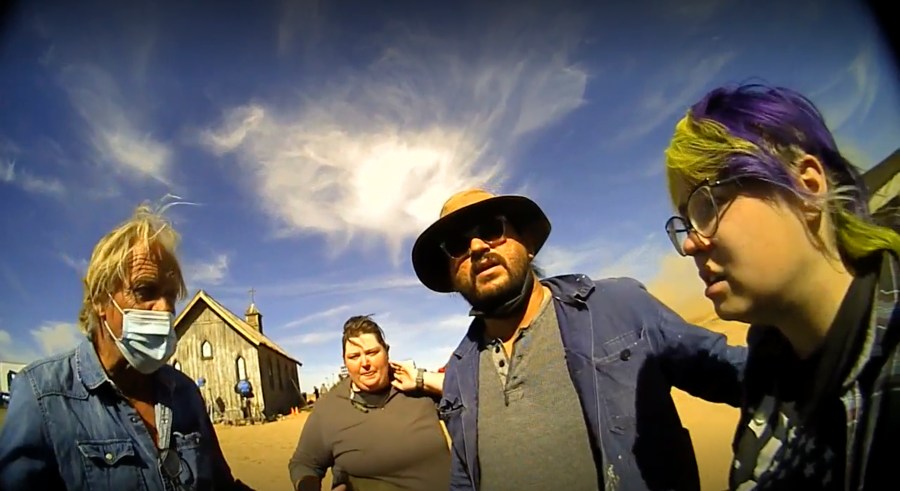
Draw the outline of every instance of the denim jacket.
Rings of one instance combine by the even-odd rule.
[[[106,374],[90,341],[85,340],[72,351],[33,363],[18,374],[13,383],[9,408],[0,435],[0,489],[7,491],[39,489],[102,490],[167,490],[164,484],[158,449],[137,412],[119,393]],[[170,466],[170,475],[177,475],[182,490],[246,489],[239,481],[235,481],[224,458],[201,396],[195,384],[182,373],[169,366],[164,366],[153,375],[159,402],[156,413],[170,416],[168,423],[159,424],[160,440],[165,442],[164,427],[169,426],[169,448],[178,453],[180,467]]]
[[[709,401],[739,406],[741,401],[741,380],[747,355],[746,348],[729,346],[723,335],[689,324],[647,292],[639,282],[628,277],[595,281],[582,274],[548,278],[541,282],[551,290],[565,352],[568,371],[579,398],[599,477],[606,490],[699,489],[699,476],[690,436],[682,425],[670,392],[673,386]],[[480,322],[476,320],[452,356],[446,370],[440,412],[452,439],[451,490],[478,490],[479,484],[478,437],[477,432]]]

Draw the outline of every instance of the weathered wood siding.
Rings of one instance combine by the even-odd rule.
[[[199,302],[185,317],[180,325],[186,326],[171,363],[179,362],[182,371],[195,381],[202,376],[206,379],[205,387],[200,390],[208,404],[214,405],[217,416],[224,416],[219,412],[222,406],[227,410],[240,410],[240,396],[233,389],[238,380],[236,361],[239,355],[244,359],[248,378],[254,389],[254,398],[250,401],[261,413],[264,409],[264,398],[262,381],[260,375],[260,358],[257,353],[257,348],[232,328],[203,302]],[[212,359],[201,359],[201,346],[204,341],[209,341],[212,346]]]
[[[289,413],[291,408],[303,405],[299,390],[299,378],[296,363],[262,345],[259,350],[259,365],[261,369],[262,386],[264,393],[264,402],[266,409],[266,415],[283,414]]]

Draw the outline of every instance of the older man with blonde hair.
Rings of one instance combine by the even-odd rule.
[[[6,422],[0,433],[0,489],[110,489],[190,490],[207,489],[248,489],[234,478],[225,460],[196,385],[187,376],[167,365],[178,342],[172,325],[176,301],[185,297],[186,287],[175,251],[180,237],[160,211],[145,204],[95,245],[84,280],[83,298],[78,325],[87,338],[69,352],[30,363],[14,380]]]

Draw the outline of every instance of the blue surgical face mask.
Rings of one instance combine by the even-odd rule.
[[[177,336],[173,328],[174,315],[167,311],[156,311],[132,309],[121,309],[110,295],[111,302],[122,315],[122,337],[115,336],[104,318],[103,322],[127,362],[138,371],[144,374],[154,373],[168,361],[174,353],[177,345]]]

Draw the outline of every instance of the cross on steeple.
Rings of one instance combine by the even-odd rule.
[[[245,313],[245,319],[248,324],[260,332],[262,332],[262,315],[257,308],[255,304],[255,296],[256,290],[250,287],[249,292],[251,301]]]

